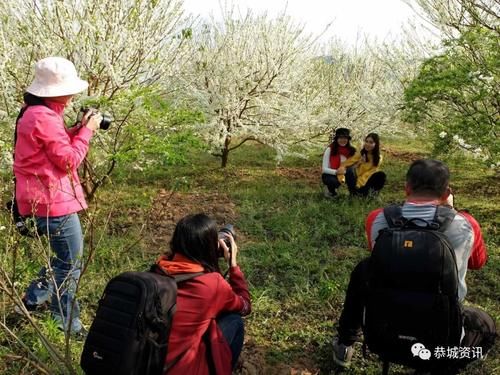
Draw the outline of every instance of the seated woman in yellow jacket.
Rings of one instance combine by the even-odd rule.
[[[346,168],[345,176],[345,180],[351,195],[363,196],[376,195],[383,187],[386,180],[386,176],[384,172],[380,171],[380,167],[383,159],[380,153],[380,143],[378,134],[374,133],[369,133],[364,140],[364,147],[341,165]]]

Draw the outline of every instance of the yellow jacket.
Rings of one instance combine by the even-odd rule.
[[[356,169],[357,179],[356,187],[359,188],[365,185],[368,180],[375,172],[379,171],[382,164],[383,158],[381,154],[378,166],[374,166],[372,162],[373,158],[371,153],[367,153],[367,161],[364,161],[362,157],[360,152],[356,152],[353,156],[348,159],[341,164],[343,167],[347,168],[357,163]]]

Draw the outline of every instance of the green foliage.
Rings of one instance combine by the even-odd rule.
[[[488,163],[497,163],[500,152],[500,145],[497,141],[499,120],[500,102],[499,94],[500,52],[497,31],[477,26],[471,27],[457,38],[446,41],[443,54],[428,59],[423,64],[418,75],[405,91],[405,120],[415,124],[422,124],[431,128],[435,141],[435,150],[446,153],[457,146],[483,156]]]
[[[132,167],[139,170],[161,166],[173,165],[185,162],[185,156],[193,149],[202,148],[202,142],[193,135],[190,125],[202,120],[203,116],[199,111],[184,107],[175,107],[163,97],[159,88],[153,86],[145,87],[137,86],[119,93],[111,99],[101,98],[88,99],[83,103],[87,106],[93,106],[111,114],[114,120],[108,131],[99,131],[97,140],[89,152],[93,161],[94,173],[101,176],[109,174],[110,162],[114,161],[119,164],[125,163],[128,168]]]
[[[416,142],[385,145],[383,170],[388,174],[388,183],[377,200],[349,198],[345,189],[340,190],[341,195],[336,201],[323,198],[319,169],[321,149],[311,150],[311,159],[286,158],[280,168],[275,168],[275,151],[262,145],[243,146],[234,152],[233,163],[224,170],[219,169],[217,158],[207,158],[206,153],[196,149],[189,153],[185,164],[152,170],[127,176],[124,167],[119,167],[121,178],[114,180],[100,191],[87,215],[81,217],[86,231],[85,252],[96,249],[83,278],[79,294],[85,326],[90,324],[103,289],[111,277],[126,270],[144,270],[168,245],[168,238],[153,243],[142,226],[149,225],[158,233],[165,231],[164,215],[179,215],[179,208],[172,202],[153,211],[154,203],[163,189],[176,189],[182,197],[177,204],[196,210],[207,207],[203,194],[227,195],[235,204],[236,216],[231,218],[238,233],[239,261],[250,285],[254,311],[246,320],[247,343],[243,353],[247,361],[254,362],[256,353],[263,353],[256,373],[274,373],[283,368],[303,369],[313,373],[327,374],[334,371],[331,355],[331,341],[335,332],[351,271],[358,261],[368,255],[364,231],[364,220],[368,212],[377,207],[403,199],[404,177],[409,161],[428,154]],[[491,171],[485,169],[475,160],[461,158],[449,160],[457,207],[468,209],[481,224],[489,252],[490,262],[481,270],[467,273],[468,301],[483,308],[498,319],[500,289],[496,278],[500,271],[497,208],[500,203],[500,192]],[[25,321],[12,318],[12,305],[0,304],[0,314],[19,337],[26,342],[55,374],[58,367],[50,358],[31,327]],[[21,239],[17,248],[18,260],[15,265],[17,286],[21,291],[36,274],[43,261],[33,250],[33,240]],[[20,359],[15,361],[8,355],[26,353],[0,329],[0,372],[10,375],[21,373],[26,362]],[[381,363],[373,356],[363,359],[359,345],[349,374],[380,374]],[[494,372],[498,365],[498,344],[486,359],[467,368],[467,373],[480,375]],[[64,347],[64,337],[54,329],[48,316],[34,317],[42,330],[59,349]],[[11,252],[4,251],[9,236],[0,236],[0,267],[11,270],[13,266]],[[71,341],[72,364],[77,367],[83,343]],[[6,217],[0,213],[0,225],[6,225]],[[470,169],[479,171],[471,176]]]

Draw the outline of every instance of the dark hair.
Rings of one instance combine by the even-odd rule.
[[[43,98],[39,97],[28,92],[25,92],[23,95],[24,103],[29,106],[38,105],[44,105],[44,103]]]
[[[348,141],[345,147],[347,148],[349,152],[348,153],[349,157],[355,154],[356,152],[356,148],[351,145],[350,142],[351,138],[349,129],[345,128],[338,128],[333,135],[333,137],[330,147],[331,145],[331,154],[336,156],[339,152],[338,138],[342,137],[347,138]]]
[[[439,198],[444,194],[449,184],[449,176],[450,176],[448,167],[442,162],[438,160],[426,159],[421,159],[413,162],[410,167],[406,175],[406,181],[411,189],[412,193],[415,193]]]
[[[374,166],[378,166],[378,165],[380,161],[380,142],[379,137],[377,133],[369,133],[365,138],[365,142],[368,138],[372,138],[375,143],[375,147],[372,151],[373,163]],[[361,151],[361,155],[367,155],[368,152],[363,147]]]
[[[40,105],[45,105],[45,104],[42,98],[27,92],[26,91],[23,95],[23,99],[25,104],[21,109],[17,117],[16,122],[17,123],[21,118],[29,106]]]
[[[218,261],[218,231],[216,221],[205,215],[201,214],[190,215],[186,216],[179,221],[176,226],[170,244],[171,254],[172,258],[174,254],[179,253],[196,262],[200,263],[208,272],[220,272]]]

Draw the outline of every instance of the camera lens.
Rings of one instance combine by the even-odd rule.
[[[105,114],[102,114],[102,119],[100,123],[100,129],[103,130],[107,130],[111,124],[112,122],[112,121],[111,117]]]
[[[229,236],[230,235],[232,235],[235,240],[236,236],[236,235],[234,231],[234,226],[231,224],[227,224],[221,228],[218,233],[218,238],[223,240],[227,247],[231,250],[231,242]],[[223,257],[225,255],[221,247],[220,250],[219,257]]]

